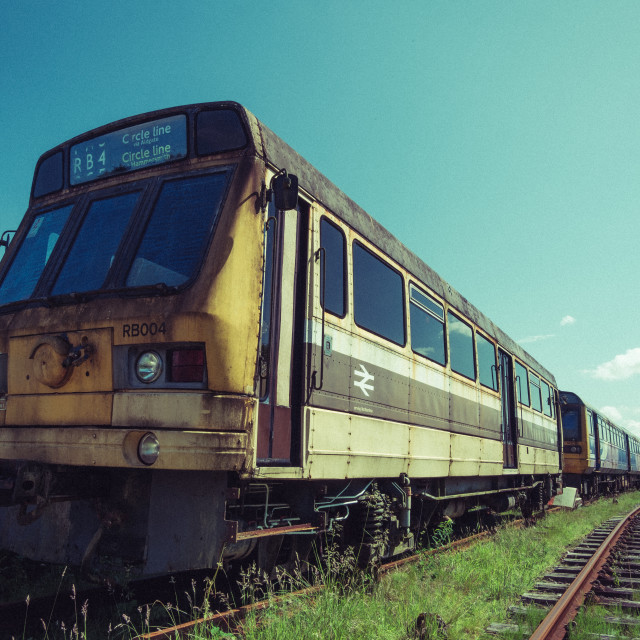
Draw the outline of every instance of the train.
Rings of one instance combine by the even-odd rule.
[[[456,518],[475,508],[534,510],[562,491],[563,465],[577,464],[577,444],[563,442],[562,421],[570,419],[553,375],[240,103],[226,101],[188,105],[137,115],[88,131],[45,152],[36,164],[27,212],[10,242],[3,236],[5,251],[0,267],[0,548],[35,560],[79,566],[86,574],[148,576],[252,561],[263,569],[307,559],[329,536],[356,547],[366,563],[412,550],[425,529],[442,518]],[[604,468],[589,468],[598,478]]]
[[[640,439],[629,431],[617,425],[592,406],[584,402],[576,393],[561,391],[560,397],[564,444],[563,476],[565,485],[575,487],[583,498],[593,498],[603,494],[615,493],[640,487]]]

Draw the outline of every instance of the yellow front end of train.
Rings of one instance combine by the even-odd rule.
[[[43,157],[37,168],[30,207],[0,267],[0,507],[0,541],[3,547],[40,560],[83,565],[89,573],[115,561],[143,573],[157,573],[213,565],[221,559],[228,533],[225,517],[228,472],[244,472],[253,465],[256,371],[262,292],[264,218],[261,197],[266,172],[245,134],[249,126],[242,112],[223,104],[213,111],[153,114],[92,132],[87,140],[72,140]],[[87,175],[86,165],[95,163],[101,144],[124,157],[123,140],[144,139],[162,127],[174,131],[162,147],[178,146],[181,157],[100,176]],[[235,121],[240,148],[199,154],[216,120]],[[75,176],[75,156],[83,157]],[[183,133],[174,132],[183,120]]]

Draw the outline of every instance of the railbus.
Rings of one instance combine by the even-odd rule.
[[[575,487],[584,498],[592,498],[605,493],[615,493],[640,486],[640,438],[613,422],[592,406],[586,403],[575,393],[568,391],[559,391],[563,427],[564,453],[564,482],[569,486]]]
[[[323,533],[341,531],[345,542],[358,544],[365,558],[386,557],[412,547],[427,522],[483,505],[499,510],[545,503],[560,487],[562,442],[555,377],[246,109],[234,102],[215,102],[166,109],[125,119],[80,135],[46,152],[36,165],[28,209],[0,264],[0,547],[37,560],[77,564],[93,575],[122,569],[146,576],[255,558],[262,568],[306,557]]]

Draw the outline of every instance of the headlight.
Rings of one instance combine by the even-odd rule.
[[[151,465],[156,461],[159,455],[159,443],[156,436],[152,433],[146,433],[140,440],[138,446],[138,456],[141,462],[146,465]]]
[[[139,380],[144,383],[151,383],[157,380],[161,375],[163,368],[163,361],[159,354],[153,351],[149,351],[141,354],[136,361],[135,370],[136,375]]]

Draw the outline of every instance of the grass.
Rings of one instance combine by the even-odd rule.
[[[621,610],[620,608],[608,608],[593,605],[595,606],[588,606],[579,613],[569,632],[569,640],[592,640],[594,634],[601,635],[609,635],[622,638],[636,638],[638,635],[638,627],[637,622],[639,618]],[[632,624],[625,627],[609,623],[605,619],[606,616],[611,616],[619,618],[635,620],[636,624]]]
[[[280,603],[257,618],[249,618],[244,625],[244,637],[250,640],[271,640],[288,638],[345,640],[360,639],[408,640],[414,638],[459,640],[494,638],[483,631],[492,622],[506,622],[508,607],[518,603],[520,595],[531,588],[540,575],[556,563],[569,544],[577,541],[606,519],[630,511],[640,499],[640,493],[622,495],[617,504],[610,500],[603,500],[574,512],[552,513],[534,527],[523,529],[508,528],[500,531],[492,540],[479,542],[469,549],[425,557],[417,564],[383,577],[381,581],[348,592],[330,585],[323,593],[312,597]],[[537,618],[535,612],[526,624],[536,626]]]
[[[242,579],[241,591],[244,604],[267,594],[273,601],[273,606],[257,614],[250,614],[243,622],[243,637],[248,640],[313,639],[466,640],[495,638],[484,631],[491,622],[507,622],[507,612],[547,569],[554,565],[570,544],[577,541],[609,517],[629,512],[640,500],[640,492],[621,496],[618,502],[603,500],[573,512],[559,512],[548,515],[534,527],[524,529],[504,528],[491,539],[482,541],[465,550],[451,550],[440,554],[425,556],[417,563],[383,576],[379,581],[355,569],[355,556],[332,554],[317,578],[327,585],[321,592],[306,596],[281,596],[287,588],[299,588],[304,583],[299,579],[281,575],[279,583],[269,584],[256,572],[248,571]],[[161,615],[165,626],[202,617],[209,612],[213,586],[209,582],[199,592],[194,583],[188,598],[190,611],[179,611],[175,604],[159,603],[149,606],[133,603],[120,613],[117,623],[95,620],[84,604],[78,601],[75,628],[64,628],[52,621],[38,631],[23,633],[22,638],[47,639],[110,638],[128,640],[157,627]],[[195,629],[188,637],[194,640],[210,640],[233,637],[205,624]],[[447,543],[451,534],[451,523],[445,523],[432,535],[432,543]],[[535,629],[540,615],[533,611],[524,624]]]

